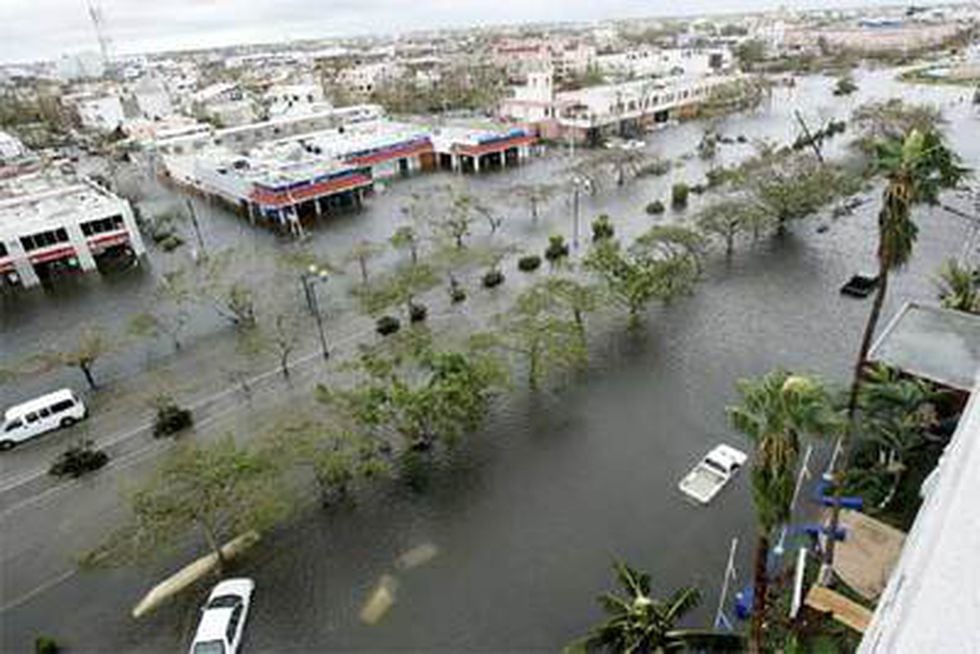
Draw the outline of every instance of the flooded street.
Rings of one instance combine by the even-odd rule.
[[[739,586],[748,581],[755,526],[746,475],[741,475],[707,508],[686,503],[675,485],[702,454],[722,440],[744,449],[747,443],[728,426],[724,406],[734,400],[734,381],[780,367],[813,372],[836,384],[848,376],[870,303],[841,297],[837,289],[851,274],[873,266],[877,191],[853,215],[833,220],[823,214],[794,225],[785,237],[740,243],[731,262],[714,253],[693,296],[650,310],[643,331],[627,332],[625,316],[612,309],[592,321],[590,369],[560,389],[529,396],[520,385],[500,402],[487,426],[439,463],[426,490],[419,494],[394,481],[380,485],[349,509],[305,512],[266,539],[241,565],[258,583],[246,650],[252,652],[373,651],[556,651],[601,616],[593,596],[611,586],[610,562],[619,557],[652,574],[655,595],[664,596],[682,584],[698,584],[705,600],[690,622],[710,624],[731,538],[739,537]],[[37,633],[52,633],[78,651],[175,651],[185,646],[199,597],[185,598],[136,624],[127,613],[155,578],[150,571],[127,569],[77,575],[2,613],[2,650],[20,652]],[[187,258],[189,245],[168,256],[152,248],[148,265],[113,278],[87,277],[53,290],[0,298],[1,365],[55,343],[67,342],[79,324],[97,322],[121,331],[131,315],[147,306],[155,279]],[[856,74],[859,91],[845,100],[831,95],[833,78],[810,76],[791,89],[781,88],[757,111],[716,121],[722,135],[787,142],[796,138],[795,108],[816,128],[831,118],[844,119],[866,100],[901,96],[912,101],[941,99],[952,145],[972,169],[980,168],[980,120],[964,89],[899,85],[890,70]],[[528,179],[561,181],[568,164],[565,153],[553,152],[520,168],[461,180],[506,218],[494,241],[519,243],[523,250],[540,252],[551,233],[571,234],[568,197],[555,198],[535,226],[507,189]],[[214,206],[195,199],[207,245],[215,249],[234,245],[242,254],[235,264],[269,302],[302,303],[299,283],[273,276],[277,253],[295,244],[255,228]],[[692,216],[712,195],[693,196],[688,211],[652,218],[642,211],[648,201],[667,198],[674,181],[701,182],[709,165],[692,155],[662,177],[644,177],[619,190],[610,186],[583,200],[582,241],[588,243],[588,222],[605,212],[626,240],[654,223]],[[338,263],[358,239],[385,240],[401,222],[400,209],[410,196],[447,182],[448,174],[401,180],[368,200],[363,212],[331,218],[312,233],[308,249]],[[933,301],[935,271],[943,260],[958,253],[967,225],[940,209],[921,208],[916,217],[921,230],[914,259],[890,286],[885,319],[907,300]],[[163,342],[148,353],[144,344],[123,348],[97,367],[111,388],[171,355]],[[647,150],[674,161],[694,152],[705,125],[691,121],[648,136]],[[58,385],[82,386],[76,370],[62,370],[0,387],[1,405]],[[466,280],[474,306],[505,306],[533,276],[522,276],[508,259],[506,285],[494,298],[477,286],[476,272]],[[376,624],[365,625],[358,616],[383,574],[394,576],[393,605]],[[353,307],[344,288],[357,280],[352,273],[323,289],[334,325]],[[184,338],[213,337],[227,326],[204,306]],[[717,163],[728,164],[753,154],[751,144],[720,145]],[[828,142],[824,154],[837,158],[853,135],[849,132]],[[415,565],[396,564],[400,557],[422,545],[428,554]],[[177,202],[180,196],[160,187],[147,204]],[[475,223],[473,243],[488,241],[485,224]],[[377,271],[395,259],[390,253],[372,264]],[[968,202],[950,195],[950,204],[966,209]],[[170,569],[185,559],[178,557],[158,569]]]

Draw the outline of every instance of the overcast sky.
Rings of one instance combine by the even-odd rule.
[[[436,27],[560,20],[588,20],[624,17],[705,13],[778,8],[850,6],[857,4],[894,4],[897,0],[685,0],[434,0],[90,0],[100,5],[115,52],[124,53],[181,48],[385,32],[389,33]],[[87,8],[88,0],[0,0],[0,62],[55,58],[61,54],[98,49]]]

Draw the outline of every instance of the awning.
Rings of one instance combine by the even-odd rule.
[[[882,363],[912,375],[963,391],[972,391],[980,368],[980,316],[939,307],[909,302],[904,305],[874,344],[869,353],[869,361]]]

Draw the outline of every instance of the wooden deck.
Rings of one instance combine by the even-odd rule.
[[[831,614],[834,619],[861,633],[865,632],[871,620],[872,612],[863,606],[832,590],[825,587],[815,585],[809,590],[805,601],[806,605],[818,611]]]

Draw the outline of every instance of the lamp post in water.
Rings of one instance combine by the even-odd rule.
[[[324,359],[329,359],[329,351],[326,342],[317,292],[317,284],[328,281],[328,274],[326,270],[322,269],[315,265],[310,265],[307,271],[301,274],[300,277],[308,307],[313,314],[315,318]]]

